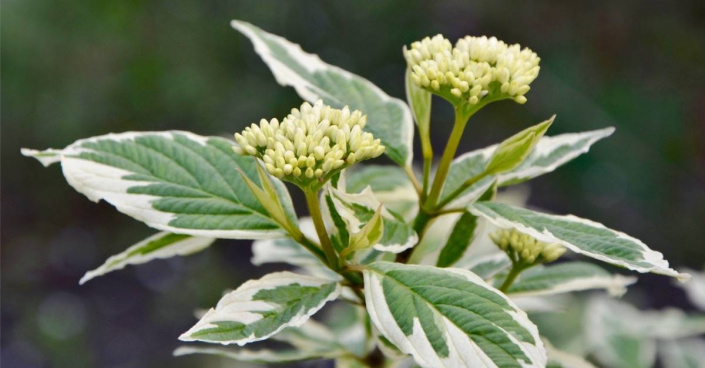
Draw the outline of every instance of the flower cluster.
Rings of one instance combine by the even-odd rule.
[[[457,41],[454,48],[450,41],[441,35],[437,35],[432,38],[428,38],[412,43],[410,49],[404,48],[404,55],[411,70],[410,77],[415,84],[451,100],[454,98],[466,101],[473,105],[477,103],[489,94],[499,93],[522,104],[526,102],[525,94],[531,89],[529,85],[538,75],[540,58],[532,51],[517,44],[509,45],[494,38],[467,36]]]
[[[259,125],[253,124],[242,132],[234,134],[238,146],[233,147],[236,153],[254,156],[263,160],[266,171],[277,177],[306,187],[315,181],[320,183],[328,179],[335,173],[356,162],[376,157],[382,154],[385,148],[371,133],[363,131],[366,124],[366,117],[358,110],[351,112],[347,106],[341,110],[325,105],[319,100],[313,106],[306,102],[298,109],[294,108],[280,123],[276,118],[269,121],[262,119]]]
[[[566,250],[562,245],[554,243],[547,243],[539,241],[529,235],[521,233],[515,229],[502,229],[489,234],[492,241],[501,249],[510,254],[510,258],[515,255],[517,261],[521,260],[528,264],[536,262],[550,262],[554,261],[564,254]]]

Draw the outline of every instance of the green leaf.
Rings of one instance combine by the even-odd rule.
[[[583,262],[569,262],[546,266],[539,265],[523,272],[506,293],[514,297],[549,295],[595,289],[606,289],[611,296],[622,296],[626,291],[626,287],[636,282],[636,278],[613,274],[594,264]],[[505,277],[499,275],[496,279],[495,286],[499,286]]]
[[[592,144],[612,134],[615,128],[607,128],[588,132],[564,134],[551,137],[543,137],[522,164],[513,170],[497,175],[499,187],[520,183],[533,178],[552,171],[582,154],[588,151]],[[455,159],[450,168],[448,176],[441,195],[442,200],[459,188],[467,179],[475,177],[481,174],[487,166],[489,159],[499,145],[494,145],[489,147],[464,154]],[[459,198],[451,202],[457,205],[464,205],[475,201],[491,184],[493,179],[489,176],[473,185],[462,193]]]
[[[111,134],[80,140],[62,150],[48,150],[55,155],[50,162],[61,162],[62,170],[69,184],[93,201],[105,200],[122,212],[157,229],[174,233],[213,238],[263,238],[282,237],[285,233],[278,223],[272,219],[260,201],[256,199],[237,171],[242,171],[252,180],[259,184],[255,161],[251,158],[235,154],[232,149],[233,142],[222,138],[212,137],[203,137],[187,132],[171,131],[167,132],[155,132]],[[275,186],[281,202],[290,221],[295,224],[296,217],[291,200],[285,187],[280,181],[274,180]],[[36,157],[41,152],[25,150],[24,155]]]
[[[453,265],[460,260],[479,232],[478,217],[468,212],[464,212],[457,220],[445,245],[442,249],[437,260],[436,266],[441,267],[448,267]],[[489,201],[494,200],[497,190],[496,181],[479,199]]]
[[[108,258],[104,264],[97,268],[86,273],[78,283],[82,284],[94,278],[116,270],[122,269],[128,265],[146,263],[152,260],[168,258],[179,255],[180,256],[189,255],[200,251],[211,245],[215,239],[213,238],[193,237],[188,235],[174,234],[166,232],[160,232],[130,247],[123,252]]]
[[[462,268],[466,268],[486,281],[492,279],[501,272],[508,270],[511,266],[511,262],[506,253],[502,252],[500,253],[495,253],[475,258],[471,260],[466,264],[462,264]]]
[[[383,206],[380,204],[373,216],[358,232],[351,234],[348,245],[340,253],[341,260],[347,259],[347,256],[352,253],[361,250],[366,249],[376,244],[382,237],[384,233],[384,221],[382,217],[382,210]]]
[[[344,223],[347,234],[358,234],[362,229],[374,216],[381,204],[369,187],[359,193],[352,194],[329,186],[325,195],[329,196],[333,208],[328,208],[334,223],[338,226],[341,219]],[[382,206],[381,209],[384,231],[380,240],[374,245],[374,249],[384,252],[398,253],[415,245],[418,239],[416,232],[401,218]]]
[[[365,129],[381,140],[386,148],[385,152],[393,161],[402,166],[410,166],[413,155],[412,145],[414,129],[411,114],[406,104],[400,100],[389,96],[368,80],[337,67],[323,62],[318,56],[304,52],[299,45],[290,42],[279,36],[271,34],[251,24],[242,21],[232,20],[231,25],[251,40],[256,51],[270,68],[279,84],[293,87],[302,98],[310,102],[321,99],[327,104],[337,108],[348,106],[353,109],[358,109],[368,116],[368,123]]]
[[[671,269],[661,253],[652,250],[639,240],[617,231],[607,228],[601,224],[570,215],[564,216],[545,214],[500,203],[484,202],[477,202],[468,206],[468,210],[478,216],[482,216],[495,226],[502,228],[514,228],[539,240],[549,243],[559,243],[574,252],[618,266],[641,272],[651,272],[679,278],[687,278],[688,276]]]
[[[350,193],[359,193],[369,186],[372,190],[376,198],[390,210],[403,215],[405,218],[414,216],[417,210],[419,197],[404,169],[398,166],[364,165],[356,165],[346,171],[346,190]]]
[[[270,273],[261,279],[248,281],[222,298],[216,307],[209,310],[194,327],[178,338],[183,341],[199,341],[241,345],[266,339],[287,327],[301,325],[328,302],[337,298],[341,290],[340,284],[329,280],[286,272]]]
[[[429,368],[454,367],[545,367],[547,358],[537,328],[512,301],[471,272],[459,269],[377,262],[368,266],[364,271],[366,303],[370,318],[381,334],[406,354],[411,354],[420,366]]]
[[[425,133],[429,134],[429,129],[432,101],[432,94],[428,91],[420,87],[414,83],[410,83],[409,75],[411,70],[407,69],[405,83],[407,101],[412,111],[417,125],[422,135]]]
[[[490,158],[488,163],[484,171],[485,174],[491,175],[500,173],[510,171],[518,167],[528,156],[553,122],[556,116],[552,116],[549,120],[528,128],[520,132],[500,143]]]

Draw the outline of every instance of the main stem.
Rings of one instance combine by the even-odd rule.
[[[503,283],[499,288],[500,291],[506,294],[509,289],[512,285],[521,272],[528,268],[527,266],[520,264],[520,262],[514,262],[513,265],[505,279]]]
[[[315,228],[319,238],[322,248],[327,260],[328,266],[334,270],[339,271],[338,257],[334,249],[326,228],[320,209],[320,205],[317,190],[305,189],[304,192],[309,212],[313,220]]]
[[[470,117],[478,109],[473,109],[469,111],[465,112],[462,107],[455,107],[455,120],[454,125],[437,170],[429,196],[424,204],[426,208],[431,208],[435,205],[439,198],[453,159],[454,158],[465,128]]]

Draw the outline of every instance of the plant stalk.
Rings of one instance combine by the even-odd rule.
[[[304,188],[304,192],[309,212],[313,220],[315,228],[317,232],[322,249],[325,254],[328,266],[336,272],[340,270],[338,262],[338,257],[334,249],[326,228],[320,209],[320,203],[318,197],[318,191]]]

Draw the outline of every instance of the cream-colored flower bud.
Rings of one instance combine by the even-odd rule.
[[[566,250],[562,245],[554,243],[547,243],[539,241],[527,234],[522,233],[515,229],[500,229],[490,234],[491,240],[501,249],[508,253],[512,259],[528,264],[532,264],[536,262],[544,263],[556,261]]]
[[[238,154],[254,156],[263,160],[265,168],[270,174],[303,187],[314,185],[320,185],[341,170],[357,162],[373,158],[382,154],[385,148],[372,134],[363,130],[366,123],[366,117],[359,111],[350,111],[348,107],[337,109],[325,105],[319,100],[313,105],[304,102],[299,109],[294,108],[288,116],[280,121],[273,119],[269,121],[261,120],[259,125],[253,124],[242,132],[234,134],[237,145],[232,148]]]
[[[455,45],[441,35],[411,43],[410,48],[404,47],[403,52],[411,73],[410,78],[412,82],[455,103],[464,101],[473,105],[487,98],[510,98],[519,103],[526,103],[524,95],[530,90],[529,84],[538,76],[540,58],[532,51],[517,44],[509,45],[495,38],[467,36],[457,41]]]

